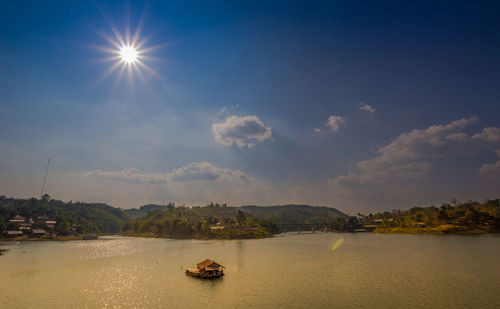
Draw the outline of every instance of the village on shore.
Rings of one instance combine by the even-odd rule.
[[[176,206],[172,203],[165,205],[146,205],[136,209],[122,209],[99,203],[66,202],[50,199],[47,195],[41,199],[17,199],[0,196],[0,239],[9,240],[59,240],[92,239],[100,235],[118,235],[167,238],[229,239],[266,238],[280,233],[295,232],[352,232],[465,234],[500,233],[500,200],[491,200],[480,203],[471,201],[463,203],[454,200],[450,203],[444,203],[440,206],[414,207],[407,210],[396,210],[364,215],[349,216],[334,208],[303,205],[253,206],[232,207],[225,204],[211,203],[205,206]]]
[[[51,236],[56,233],[55,229],[56,229],[57,222],[54,218],[50,218],[45,215],[37,216],[33,218],[26,218],[17,214],[16,216],[8,221],[8,229],[3,233],[7,237],[21,237],[19,236],[38,237]],[[78,227],[76,224],[70,225],[70,230],[75,232]]]

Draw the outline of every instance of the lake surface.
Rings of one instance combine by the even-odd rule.
[[[10,250],[0,257],[0,308],[253,308],[344,308],[349,307],[372,308],[489,308],[500,307],[500,235],[467,236],[447,235],[387,235],[366,233],[350,234],[289,234],[268,239],[219,241],[180,240],[117,237],[108,237],[94,241],[0,243],[0,248]],[[218,280],[201,280],[184,275],[183,269],[194,266],[205,258],[212,258],[226,267],[226,276]],[[338,248],[332,251],[336,242]]]

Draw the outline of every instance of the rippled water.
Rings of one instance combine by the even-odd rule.
[[[495,235],[471,236],[345,234],[288,234],[282,237],[257,240],[209,241],[108,237],[94,241],[0,243],[0,248],[9,249],[0,259],[0,308],[203,308],[343,308],[347,307],[382,308],[396,307],[459,308],[469,307],[480,308],[500,308],[500,237]],[[219,280],[204,281],[186,276],[182,270],[206,258],[212,258],[226,266],[226,276]],[[331,250],[336,242],[338,249]]]

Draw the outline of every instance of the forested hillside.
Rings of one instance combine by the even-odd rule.
[[[222,239],[245,238],[256,238],[267,237],[279,232],[279,227],[271,221],[264,219],[255,217],[240,210],[237,208],[213,203],[206,206],[194,206],[190,208],[184,207],[174,207],[173,204],[166,206],[166,209],[159,209],[151,211],[146,216],[125,224],[123,230],[124,234],[158,237],[183,238],[217,238]]]
[[[463,203],[454,200],[450,203],[445,203],[438,207],[434,206],[426,207],[416,207],[406,210],[394,210],[391,212],[387,212],[365,215],[358,215],[360,222],[366,226],[375,228],[375,231],[384,232],[426,232],[449,233],[465,233],[463,232],[473,233],[500,232],[500,199],[487,201],[482,203],[471,201]]]
[[[25,199],[8,198],[4,196],[0,196],[0,234],[5,230],[17,228],[9,220],[17,216],[22,216],[27,220],[31,219],[35,221],[32,228],[37,228],[48,229],[46,221],[56,221],[56,226],[55,231],[59,234],[68,234],[71,232],[82,234],[89,233],[97,233],[110,234],[119,232],[124,222],[130,220],[130,217],[120,209],[101,203],[67,202],[51,199],[47,195],[42,199],[31,198]],[[44,218],[44,220],[36,220],[39,218]]]
[[[323,206],[321,207],[305,205],[282,205],[280,206],[242,206],[240,209],[257,217],[269,219],[279,224],[294,224],[298,223],[307,224],[326,224],[328,225],[338,221],[338,219],[346,219],[348,216],[337,209]]]
[[[121,233],[125,235],[172,238],[230,239],[237,238],[256,238],[267,237],[280,232],[280,225],[318,224],[332,231],[362,231],[416,233],[477,233],[500,232],[500,199],[492,200],[481,203],[471,201],[464,203],[453,201],[440,206],[416,207],[406,210],[396,210],[365,215],[349,216],[334,208],[322,207],[315,207],[307,205],[255,206],[230,207],[225,204],[210,204],[205,206],[177,207],[172,203],[165,205],[144,205],[137,209],[120,209],[101,203],[67,202],[51,199],[47,195],[40,199],[19,199],[0,196],[0,235],[7,236],[7,231],[22,232],[22,235],[31,235],[35,229],[44,229],[48,235],[78,235],[91,233],[102,234]]]
[[[124,212],[132,218],[135,219],[146,216],[150,211],[159,210],[167,210],[169,206],[170,207],[174,207],[176,205],[173,203],[168,203],[167,205],[163,205],[151,204],[140,206],[139,208],[123,209]]]

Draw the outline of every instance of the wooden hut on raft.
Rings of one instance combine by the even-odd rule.
[[[197,264],[197,268],[196,269],[192,268],[187,268],[186,270],[186,274],[196,277],[201,278],[207,279],[208,278],[216,278],[220,277],[224,275],[223,268],[225,267],[210,259],[207,259]]]

